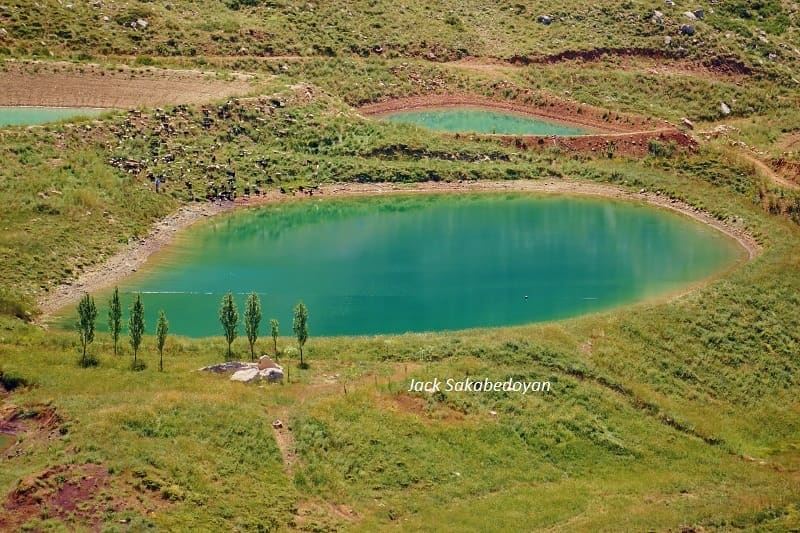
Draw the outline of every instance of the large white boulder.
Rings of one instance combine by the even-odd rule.
[[[249,382],[259,378],[259,372],[258,368],[248,368],[241,370],[237,371],[230,377],[231,381],[245,382]]]

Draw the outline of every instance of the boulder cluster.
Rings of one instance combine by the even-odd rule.
[[[200,370],[217,373],[226,373],[233,372],[229,380],[247,383],[264,380],[271,382],[283,382],[284,374],[283,368],[272,360],[269,356],[264,355],[256,362],[248,362],[232,361],[204,367]]]

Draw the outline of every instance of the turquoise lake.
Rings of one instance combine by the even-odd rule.
[[[158,309],[165,309],[173,332],[190,336],[219,335],[217,311],[224,292],[234,291],[241,312],[248,291],[261,294],[265,324],[271,316],[280,319],[283,334],[291,335],[291,308],[302,299],[310,310],[309,328],[312,335],[352,335],[430,331],[519,324],[570,317],[669,293],[717,273],[743,257],[739,246],[713,229],[677,214],[646,206],[603,199],[555,196],[475,194],[471,195],[396,196],[380,198],[306,201],[241,211],[206,221],[183,233],[172,247],[155,255],[145,268],[120,284],[126,312],[134,292],[141,292],[146,310],[148,331],[152,333]],[[96,295],[104,328],[108,291]]]
[[[4,126],[25,125],[34,125],[52,122],[78,117],[88,117],[95,116],[107,111],[107,109],[91,108],[36,107],[0,107],[0,127]]]
[[[552,135],[563,136],[581,135],[590,133],[587,129],[529,116],[507,112],[475,108],[443,108],[433,109],[401,111],[384,115],[383,119],[395,122],[415,124],[435,131],[491,134],[534,135],[548,136]]]

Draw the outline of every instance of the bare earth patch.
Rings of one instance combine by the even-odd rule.
[[[434,422],[453,423],[464,422],[466,418],[464,413],[459,412],[444,404],[437,402],[431,405],[422,397],[404,392],[394,394],[381,396],[378,401],[379,405],[390,411],[410,415],[424,422]]]
[[[105,505],[97,497],[108,482],[108,470],[100,465],[87,464],[85,465],[62,465],[47,470],[31,478],[21,480],[13,491],[8,495],[0,513],[0,530],[15,530],[30,520],[37,518],[55,518],[69,523],[74,527],[98,529]]]
[[[275,440],[284,462],[284,467],[288,475],[292,474],[294,465],[297,460],[294,437],[288,423],[288,411],[284,409],[280,411],[275,419],[271,423]]]
[[[252,89],[252,76],[236,75],[229,80],[219,79],[213,74],[195,70],[139,69],[120,67],[112,69],[93,65],[78,66],[65,63],[37,63],[6,61],[0,71],[0,106],[36,106],[122,108],[176,104],[201,103],[249,93]]]
[[[293,520],[292,527],[302,531],[336,531],[341,529],[345,526],[358,520],[359,517],[355,511],[347,505],[334,503],[320,500],[306,500],[299,503]]]
[[[35,406],[24,409],[7,403],[0,410],[0,435],[6,437],[7,443],[4,449],[0,449],[0,460],[21,455],[32,445],[56,439],[62,435],[62,419],[55,409],[49,406]]]

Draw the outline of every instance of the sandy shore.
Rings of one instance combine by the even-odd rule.
[[[754,259],[760,252],[761,248],[754,238],[741,227],[715,218],[710,214],[683,202],[649,192],[635,192],[606,184],[567,180],[510,180],[504,181],[448,182],[426,182],[409,184],[383,183],[362,184],[354,183],[322,184],[312,197],[299,193],[293,195],[272,191],[262,196],[233,202],[192,204],[184,207],[156,224],[148,236],[127,246],[98,267],[85,271],[77,280],[64,284],[42,296],[38,302],[44,321],[63,307],[77,302],[83,293],[97,291],[112,286],[139,269],[153,253],[170,244],[177,233],[205,218],[234,209],[292,201],[333,197],[377,196],[386,194],[415,193],[520,192],[595,196],[641,202],[678,212],[710,226],[738,242],[747,253],[748,259]]]

